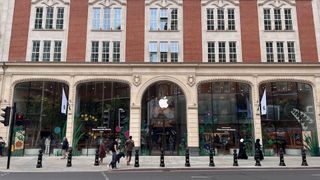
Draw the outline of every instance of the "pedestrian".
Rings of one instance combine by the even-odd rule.
[[[63,155],[62,159],[65,159],[66,158],[69,147],[69,143],[66,137],[63,138],[62,147],[62,155]]]
[[[1,136],[0,139],[0,157],[2,157],[4,153],[5,143],[5,142]]]
[[[260,161],[261,160],[265,159],[264,158],[261,148],[260,139],[256,139],[255,146],[255,152],[258,151]],[[255,159],[256,161],[256,158]]]
[[[134,146],[134,141],[132,140],[132,136],[129,136],[129,139],[125,142],[126,156],[127,165],[130,165],[132,154],[133,148],[135,145]]]
[[[45,139],[45,154],[49,154],[50,152],[50,146],[51,140],[49,136]]]
[[[246,148],[245,147],[244,140],[242,137],[240,140],[239,148],[238,159],[248,159],[248,157],[246,153]]]
[[[175,143],[174,145],[174,139],[170,134],[169,141],[169,149],[172,156],[174,152]]]
[[[106,142],[105,141],[101,141],[100,145],[99,146],[99,152],[100,164],[104,163],[103,162],[103,160],[106,156]]]
[[[113,168],[117,168],[116,165],[116,158],[118,151],[118,145],[119,137],[118,137],[112,142],[111,147],[111,149],[110,149],[112,152],[112,160],[109,165],[110,166],[111,166],[113,170]]]

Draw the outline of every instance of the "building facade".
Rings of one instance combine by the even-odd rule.
[[[157,155],[163,148],[168,154],[177,155],[183,154],[185,148],[189,148],[193,154],[204,155],[213,147],[220,154],[229,154],[230,150],[238,148],[240,138],[244,138],[248,150],[251,154],[255,139],[261,139],[266,154],[272,155],[281,148],[285,148],[287,154],[300,154],[299,150],[305,145],[312,155],[314,149],[319,149],[320,131],[320,2],[316,0],[18,0],[5,0],[0,2],[1,31],[0,38],[0,57],[2,62],[1,77],[1,107],[10,106],[16,103],[17,113],[23,115],[23,119],[16,119],[14,143],[16,152],[27,154],[44,146],[44,139],[51,137],[51,153],[56,152],[63,137],[68,137],[71,146],[80,152],[87,153],[96,146],[101,139],[107,139],[113,136],[120,136],[122,140],[131,135],[143,155]],[[67,114],[60,111],[65,93],[68,100]],[[0,124],[0,136],[8,138],[8,128]]]

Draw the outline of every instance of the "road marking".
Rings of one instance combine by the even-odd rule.
[[[313,176],[320,177],[320,174],[314,174],[310,175]]]
[[[102,176],[106,179],[104,180],[109,180],[108,176],[103,172],[101,172]]]
[[[0,176],[2,177],[6,176],[10,174],[10,172],[5,172],[7,173],[1,173]]]
[[[191,176],[192,179],[208,179],[210,177],[206,176]]]

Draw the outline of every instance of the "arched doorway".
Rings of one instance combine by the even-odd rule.
[[[141,124],[141,153],[145,155],[159,155],[162,149],[165,151],[166,155],[183,155],[187,144],[186,114],[186,99],[184,94],[182,90],[179,86],[174,83],[167,81],[161,81],[153,84],[145,91],[142,99],[141,116],[142,117]]]
[[[316,124],[314,108],[313,90],[311,85],[306,83],[290,81],[277,81],[275,82],[271,82],[260,84],[259,90],[261,105],[265,107],[265,111],[261,113],[261,125],[262,129],[263,145],[266,155],[275,155],[281,147],[286,154],[295,155],[301,155],[301,148],[304,147],[308,149],[311,155],[318,155],[319,153],[317,137]],[[262,99],[264,92],[266,96],[264,102]]]
[[[207,155],[211,148],[215,150],[216,154],[232,154],[234,149],[239,148],[239,141],[242,137],[246,145],[247,153],[252,156],[252,153],[254,141],[253,134],[253,121],[251,93],[251,88],[249,84],[238,82],[225,81],[209,82],[201,83],[198,87],[198,98],[199,140],[199,145],[200,155]]]

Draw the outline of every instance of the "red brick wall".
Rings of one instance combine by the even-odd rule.
[[[16,0],[15,2],[13,18],[10,47],[9,52],[9,61],[12,62],[22,62],[26,61],[26,54],[28,39],[29,24],[31,5],[31,0]]]
[[[300,48],[301,54],[302,62],[307,63],[317,63],[318,61],[317,47],[316,43],[315,28],[313,16],[312,4],[311,0],[296,0],[297,18],[299,33]]]
[[[201,0],[184,0],[183,3],[183,36],[184,40],[183,44],[184,48],[184,62],[202,62],[202,41],[201,20]]]
[[[126,30],[126,56],[125,61],[128,62],[144,62],[144,39],[145,33],[144,35],[145,29],[145,0],[127,0],[127,9]]]
[[[261,61],[260,44],[259,33],[258,12],[257,1],[255,0],[240,0],[240,20],[241,24],[242,54],[243,62],[246,63],[260,63]]]
[[[71,0],[70,7],[70,15],[69,26],[68,39],[67,58],[67,62],[85,62],[86,49],[87,33],[87,29],[88,7],[88,0]]]

